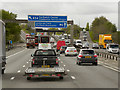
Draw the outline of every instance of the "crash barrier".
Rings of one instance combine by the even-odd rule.
[[[99,52],[98,51],[96,52],[98,56],[108,59],[112,60],[116,60],[116,61],[120,59],[119,55],[111,54],[111,53]]]

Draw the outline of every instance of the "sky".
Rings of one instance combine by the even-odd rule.
[[[118,1],[120,0],[20,0],[16,2],[16,0],[1,0],[0,7],[1,8],[14,13],[17,14],[17,18],[20,19],[27,19],[27,15],[32,14],[40,14],[45,15],[43,14],[56,15],[66,15],[68,16],[68,20],[74,20],[74,23],[81,26],[82,27],[86,27],[87,22],[89,22],[91,26],[92,21],[97,17],[104,16],[107,18],[107,19],[118,27]]]

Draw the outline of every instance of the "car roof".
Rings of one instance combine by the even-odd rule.
[[[76,48],[74,47],[66,47],[69,48]]]
[[[93,50],[94,52],[94,49],[80,49],[81,51],[84,50]]]

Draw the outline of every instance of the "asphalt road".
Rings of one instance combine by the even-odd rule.
[[[8,57],[7,61],[7,65],[5,73],[2,77],[2,87],[5,88],[118,88],[118,72],[115,70],[111,68],[106,67],[102,64],[104,63],[99,62],[98,66],[93,66],[89,64],[85,64],[81,66],[79,66],[75,64],[76,60],[76,57],[70,57],[72,56],[65,57],[63,53],[59,58],[61,67],[62,66],[65,67],[65,68],[68,73],[64,78],[63,80],[59,80],[58,78],[43,78],[33,79],[29,81],[27,81],[25,75],[24,77],[24,73],[25,69],[29,67],[30,65],[30,61],[28,61],[32,58],[30,57],[31,55],[35,50],[36,49],[27,49],[23,47],[24,48],[20,48],[22,49],[13,53],[11,51],[11,55],[7,56]]]

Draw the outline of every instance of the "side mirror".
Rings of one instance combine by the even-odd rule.
[[[35,55],[31,54],[31,58],[32,57]]]

